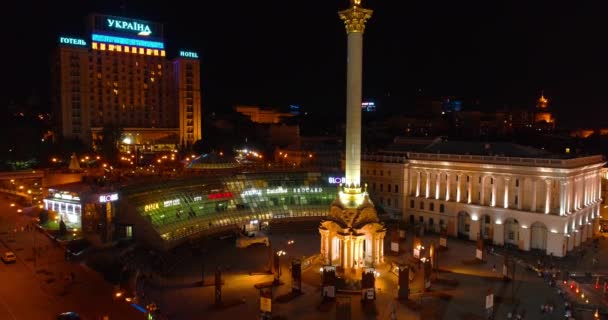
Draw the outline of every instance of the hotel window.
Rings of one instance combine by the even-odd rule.
[[[390,206],[391,206],[391,198],[387,198],[387,205]]]
[[[399,185],[395,184],[394,192],[397,193],[399,192]]]
[[[519,181],[517,178],[515,181],[515,187],[519,187]]]
[[[424,210],[424,203],[422,200],[419,205],[420,210]]]
[[[387,192],[391,192],[391,184],[387,184]]]
[[[467,178],[466,180],[467,184],[470,180],[470,176],[467,175],[466,179]]]
[[[431,202],[429,206],[429,210],[432,211],[434,211],[434,203]]]
[[[398,208],[398,199],[394,199],[394,207]]]
[[[517,194],[514,198],[514,204],[517,205],[518,203],[518,198]]]
[[[445,206],[444,204],[440,204],[439,208],[439,212],[442,213],[445,211]]]
[[[380,184],[380,192],[383,192],[383,184]]]
[[[490,183],[491,184],[493,184],[493,178],[491,178]]]
[[[415,206],[415,201],[414,200],[410,200],[410,208],[412,208],[412,210]]]
[[[424,217],[423,216],[419,216],[419,221],[421,224],[424,223]]]
[[[482,179],[480,176],[479,179],[478,178],[480,185],[482,183]]]

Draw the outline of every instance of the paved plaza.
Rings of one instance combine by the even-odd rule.
[[[412,237],[408,236],[401,245],[403,253],[391,256],[385,243],[386,263],[378,268],[380,275],[376,282],[378,294],[375,303],[375,313],[363,312],[359,294],[340,295],[351,302],[351,319],[391,319],[391,313],[395,313],[397,319],[486,319],[485,300],[486,293],[490,290],[495,295],[494,319],[507,319],[508,313],[521,315],[523,319],[564,319],[564,299],[558,295],[556,287],[552,287],[535,272],[526,268],[526,264],[540,261],[570,270],[574,267],[608,270],[608,259],[601,259],[593,265],[591,256],[608,249],[608,241],[600,240],[597,253],[550,261],[546,258],[527,253],[509,252],[518,261],[513,282],[505,283],[500,272],[503,261],[503,249],[497,247],[492,255],[489,251],[483,263],[472,263],[475,257],[475,242],[448,238],[448,250],[440,252],[438,258],[439,271],[434,274],[430,292],[424,295],[411,295],[409,304],[397,300],[397,276],[389,271],[390,261],[400,262],[409,260],[412,244]],[[185,247],[177,250],[173,255],[177,262],[173,263],[167,276],[154,275],[145,286],[145,299],[159,303],[164,314],[169,319],[192,319],[193,315],[203,315],[207,319],[254,319],[258,316],[259,294],[253,285],[271,281],[274,276],[254,273],[268,269],[268,247],[257,245],[244,249],[237,249],[234,245],[234,239],[216,240],[206,240],[204,253],[200,255]],[[321,303],[319,261],[303,271],[303,294],[287,303],[278,303],[275,298],[291,291],[289,261],[293,258],[307,257],[318,253],[320,237],[318,233],[285,233],[270,235],[274,251],[283,250],[287,255],[282,257],[283,285],[274,288],[273,317],[280,319],[336,319],[335,307],[328,310],[320,310]],[[212,307],[214,300],[214,286],[200,287],[201,269],[204,265],[208,284],[212,282],[213,272],[218,267],[223,270],[222,302],[233,306],[217,310]],[[573,315],[576,319],[593,319],[593,311],[575,311]],[[424,245],[428,247],[432,241],[437,245],[439,241],[439,235],[425,235],[422,239]],[[542,314],[540,308],[544,303],[556,306],[551,314]],[[577,303],[577,298],[570,294],[569,299]],[[593,309],[593,302],[586,309]],[[590,246],[587,251],[594,252]]]

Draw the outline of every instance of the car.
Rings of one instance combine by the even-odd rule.
[[[13,252],[9,251],[3,253],[1,258],[3,262],[7,264],[10,263],[15,263],[16,261],[16,256]]]
[[[265,235],[260,233],[261,234],[245,235],[240,235],[236,240],[236,247],[239,248],[245,248],[257,243],[263,244],[267,246],[271,245],[270,244],[268,236]]]
[[[62,313],[57,316],[57,320],[81,320],[81,319],[80,315],[75,312],[66,312]]]

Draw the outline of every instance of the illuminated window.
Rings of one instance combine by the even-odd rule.
[[[137,52],[137,48],[135,47],[131,47],[131,53],[136,54]]]
[[[163,56],[164,58],[165,54],[165,50],[161,50],[161,56]]]
[[[152,49],[146,49],[146,55],[152,55]]]
[[[144,54],[144,49],[143,48],[139,48],[139,54]]]
[[[100,49],[102,50],[106,50],[106,45],[103,43],[100,44]]]
[[[119,45],[116,46],[116,51],[121,52],[122,52],[122,47]]]
[[[92,45],[92,49],[98,49],[97,43],[95,42],[93,42]]]
[[[160,55],[159,54],[158,50],[156,49],[153,50],[153,55],[156,56]]]
[[[162,69],[162,65],[160,64],[158,64],[157,67],[158,69]]]
[[[129,52],[129,47],[128,46],[124,46],[124,51],[125,53],[129,53],[130,51]]]
[[[114,51],[115,47],[114,45],[110,44],[108,48],[109,51]]]

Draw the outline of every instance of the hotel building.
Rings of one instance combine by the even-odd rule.
[[[559,257],[564,256],[596,233],[599,229],[601,198],[601,170],[606,163],[602,156],[573,157],[563,158],[534,149],[507,143],[490,144],[440,141],[432,144],[418,152],[382,152],[364,155],[362,173],[373,199],[388,212],[414,224],[419,224],[429,231],[438,232],[443,229],[451,236],[474,240],[480,237],[496,245],[510,245],[525,251],[536,250]]]
[[[197,52],[179,50],[172,56],[165,47],[162,24],[142,20],[104,15],[92,14],[87,19],[88,34],[86,38],[63,36],[58,37],[58,46],[51,63],[53,105],[55,117],[55,134],[64,138],[79,139],[88,145],[95,145],[104,127],[109,126],[122,129],[123,135],[121,139],[123,143],[141,146],[141,151],[160,151],[181,146],[187,147],[201,138],[201,115],[200,64]]]

